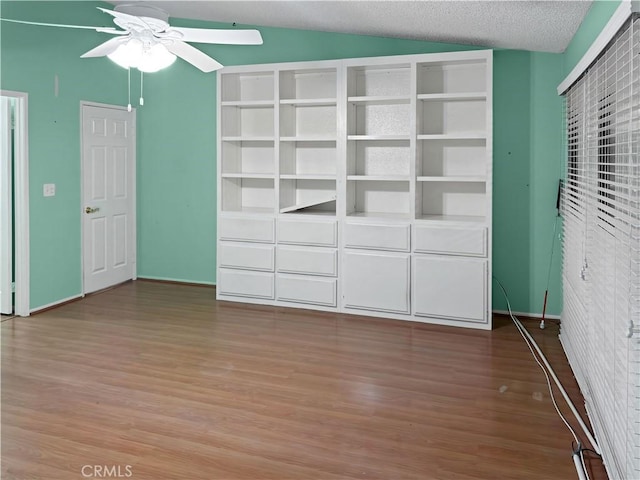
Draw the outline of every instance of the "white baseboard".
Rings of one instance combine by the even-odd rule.
[[[30,309],[30,313],[35,313],[44,310],[75,300],[84,296],[83,294],[79,294],[62,299],[61,299],[48,304],[43,305]]]
[[[136,279],[142,279],[170,282],[183,283],[187,284],[213,286],[217,285],[214,282],[195,281],[193,280],[166,277],[152,276],[142,275],[138,275]]]
[[[519,317],[542,318],[542,314],[538,313],[516,312],[512,312],[515,316]],[[555,320],[561,320],[561,315],[554,315],[546,314],[544,319]],[[496,314],[509,315],[509,312],[504,310],[493,310],[493,313]]]

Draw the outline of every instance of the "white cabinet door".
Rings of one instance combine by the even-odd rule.
[[[409,274],[410,268],[409,255],[397,254],[388,254],[348,251],[343,254],[344,270],[343,294],[344,296],[344,307],[398,313],[409,313]]]
[[[419,256],[415,255],[413,261],[413,275],[412,290],[413,307],[415,315],[437,318],[479,322],[487,322],[487,261],[482,259],[464,258],[450,258],[435,256]]]

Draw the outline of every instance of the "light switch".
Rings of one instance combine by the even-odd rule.
[[[43,195],[44,197],[48,197],[55,196],[56,185],[54,184],[44,184],[43,187]]]

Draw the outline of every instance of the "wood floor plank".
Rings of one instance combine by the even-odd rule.
[[[577,478],[571,458],[571,436],[553,409],[544,378],[510,320],[496,317],[494,331],[487,332],[320,312],[216,302],[211,288],[137,281],[25,319],[18,318],[2,321],[1,466],[2,479],[82,479],[84,465],[130,468],[132,480],[215,479],[234,480],[359,479],[458,480],[504,479],[532,480]],[[579,407],[583,402],[559,343],[555,324],[541,332],[531,321],[531,330]],[[601,463],[596,460],[588,462],[592,480],[607,479]]]

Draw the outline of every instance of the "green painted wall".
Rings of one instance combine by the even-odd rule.
[[[505,287],[509,295],[512,307],[517,311],[529,312],[531,307],[528,302],[531,271],[533,267],[529,261],[529,251],[534,240],[529,229],[530,217],[530,200],[529,196],[530,176],[529,167],[531,159],[530,126],[530,86],[531,69],[529,53],[516,51],[495,52],[494,65],[494,152],[493,179],[494,183],[493,214],[493,274]],[[499,287],[494,283],[493,305],[494,309],[506,310],[506,305]]]
[[[114,83],[115,68],[107,62],[100,61],[85,63],[79,61],[79,55],[90,49],[102,35],[90,35],[83,31],[11,24],[0,21],[0,84],[2,89],[21,91],[29,93],[30,219],[30,254],[31,306],[36,308],[81,293],[80,226],[80,163],[79,122],[80,100],[88,100],[109,103],[122,103],[122,92]],[[9,18],[27,18],[46,22],[104,24],[103,14],[81,2],[1,2],[0,7],[2,16]],[[41,193],[43,183],[56,183],[56,196],[44,198]],[[54,93],[54,78],[58,76],[59,92],[57,97]]]
[[[568,75],[574,67],[580,60],[600,33],[613,14],[620,4],[622,0],[596,0],[592,4],[588,13],[563,54],[563,64],[564,74],[562,79]]]
[[[530,203],[529,232],[536,241],[531,243],[528,262],[531,266],[529,292],[529,304],[534,312],[540,312],[543,307],[545,290],[549,282],[547,312],[556,314],[561,311],[562,297],[561,269],[562,265],[562,248],[560,240],[562,225],[556,209],[557,192],[559,180],[564,177],[564,124],[563,101],[556,93],[556,88],[562,77],[562,55],[535,52],[531,54],[531,90],[530,105],[531,121],[530,128],[531,150],[529,199]],[[554,235],[554,224],[557,219],[557,224]]]
[[[107,59],[78,59],[79,55],[106,37],[94,32],[1,24],[0,80],[2,88],[28,92],[30,112],[32,308],[79,294],[81,287],[80,258],[80,209],[79,100],[126,104],[126,73]],[[144,77],[145,106],[138,108],[138,271],[140,276],[215,283],[215,167],[216,163],[215,74],[204,74],[178,60],[169,70]],[[559,174],[556,162],[562,151],[561,131],[562,109],[555,91],[562,70],[563,56],[519,51],[495,51],[494,64],[494,272],[507,287],[515,310],[540,313],[549,264],[548,260],[555,209],[555,190]],[[421,53],[470,49],[464,46],[393,39],[260,27],[266,44],[262,46],[201,46],[204,50],[226,65]],[[88,2],[0,2],[3,16],[37,21],[102,25],[109,25],[109,18],[92,8],[100,3]],[[57,183],[58,193],[54,198],[42,198],[42,183]],[[559,294],[551,296],[549,313],[560,313]],[[174,20],[177,26],[221,26],[210,23]],[[139,75],[133,74],[132,100],[139,97]],[[495,288],[494,309],[505,309],[505,303]],[[53,95],[53,77],[57,73],[60,79],[59,97]],[[559,269],[554,265],[552,283],[555,289],[559,284]]]

